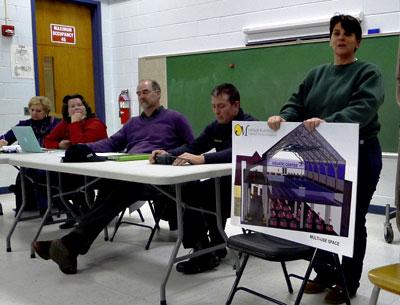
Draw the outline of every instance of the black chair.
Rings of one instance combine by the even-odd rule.
[[[156,216],[154,209],[154,202],[151,200],[146,201],[148,202],[155,224],[152,226],[145,224],[123,220],[124,215],[127,209],[131,211],[137,211],[142,222],[144,222],[145,221],[142,214],[140,208],[147,202],[145,201],[138,201],[133,204],[129,207],[124,209],[121,213],[119,218],[116,223],[114,229],[114,231],[110,239],[111,243],[113,241],[116,234],[119,228],[122,223],[134,225],[142,227],[149,228],[151,231],[149,238],[146,244],[145,249],[148,250],[154,235],[156,231],[160,229],[159,224],[160,218]]]
[[[293,293],[292,283],[291,285],[290,277],[294,277],[299,279],[303,279],[303,284],[298,294],[298,299],[295,304],[299,304],[303,293],[305,284],[307,281],[311,272],[311,267],[310,265],[304,277],[299,276],[295,274],[288,274],[285,262],[303,259],[306,260],[311,260],[316,251],[314,248],[304,245],[261,233],[248,232],[236,235],[230,237],[227,242],[228,247],[241,253],[242,257],[242,262],[236,273],[236,278],[225,305],[230,305],[235,294],[239,289],[250,293],[274,303],[282,305],[286,305],[287,304],[278,300],[253,290],[249,288],[238,286],[249,258],[251,256],[270,261],[280,262],[282,267],[289,293]]]

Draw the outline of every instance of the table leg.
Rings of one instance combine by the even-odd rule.
[[[215,198],[216,210],[217,226],[220,233],[223,238],[224,238],[225,242],[229,239],[228,238],[224,230],[224,228],[222,224],[222,217],[221,204],[220,185],[220,178],[218,177],[216,178],[214,178],[215,184]]]
[[[166,285],[174,263],[190,258],[195,257],[221,249],[225,247],[226,243],[218,245],[189,254],[178,257],[177,255],[180,247],[182,243],[183,235],[183,213],[182,211],[184,207],[201,212],[204,212],[215,215],[217,219],[217,226],[220,233],[226,242],[228,238],[224,230],[222,223],[222,217],[220,193],[220,178],[214,178],[215,184],[215,199],[216,209],[215,213],[210,211],[204,210],[200,208],[195,208],[190,206],[186,206],[182,201],[182,189],[181,191],[182,184],[177,184],[175,187],[175,197],[174,199],[176,203],[177,213],[178,238],[176,242],[173,250],[170,257],[167,267],[160,289],[160,305],[167,305],[166,298]],[[166,192],[159,188],[155,186],[154,187],[159,190],[166,195],[171,198]],[[236,254],[235,257],[236,263],[239,267],[239,260]]]
[[[21,183],[22,203],[22,204],[16,216],[13,224],[7,236],[6,241],[6,250],[7,252],[11,252],[11,237],[18,223],[19,222],[25,208],[26,202],[26,198],[25,179],[25,173],[26,169],[21,167],[19,170],[20,171]]]
[[[228,237],[225,232],[222,222],[221,200],[220,189],[220,177],[216,177],[215,179],[214,177],[215,185],[215,198],[216,210],[217,226],[219,231],[221,235],[224,239],[225,240],[225,244],[223,246],[219,246],[219,248],[222,248],[226,246],[226,243],[228,239]],[[232,254],[234,258],[235,263],[234,268],[239,268],[240,264],[239,256],[233,251],[231,251]]]
[[[88,187],[93,184],[100,180],[101,178],[92,179],[91,182],[88,176],[84,176],[84,188],[85,200],[88,207],[91,208],[93,207],[94,203],[89,195],[89,191],[90,191]],[[109,239],[108,226],[107,226],[103,229],[104,239],[106,241],[111,240]]]
[[[182,205],[181,184],[177,184],[175,187],[176,191],[175,198],[176,202],[177,216],[178,238],[176,242],[173,250],[170,256],[166,271],[160,288],[160,305],[166,305],[166,285],[173,266],[176,261],[177,255],[182,242],[183,234],[183,220]]]
[[[42,218],[40,226],[32,242],[32,243],[36,241],[38,238],[41,232],[41,231],[47,220],[48,215],[51,215],[52,205],[51,185],[50,180],[50,172],[48,171],[46,171],[46,181],[47,201],[47,209],[45,213]],[[35,258],[35,253],[32,248],[31,251],[31,258]]]

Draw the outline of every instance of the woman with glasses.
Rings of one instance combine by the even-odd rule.
[[[96,118],[90,107],[81,94],[74,94],[72,95],[66,95],[63,99],[62,113],[63,119],[45,139],[44,143],[46,148],[61,149],[66,149],[74,144],[94,142],[107,138],[106,125],[100,119]],[[76,193],[67,197],[75,204],[71,207],[76,215],[80,216],[88,211],[88,207],[85,199],[83,193]],[[64,190],[72,190],[84,184],[84,180],[82,176],[67,174],[62,174]],[[67,229],[72,227],[77,222],[68,212],[68,218],[65,223],[60,225],[60,229]],[[90,196],[94,199],[94,193],[90,191]],[[57,180],[54,176],[53,180]]]
[[[45,139],[44,143],[46,148],[61,149],[67,149],[72,144],[94,142],[102,139],[107,138],[106,126],[100,119],[96,118],[90,107],[82,95],[76,94],[72,95],[66,95],[63,99],[62,113],[63,119],[49,135]]]

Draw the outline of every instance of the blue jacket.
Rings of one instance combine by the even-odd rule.
[[[48,116],[41,120],[35,120],[29,119],[25,120],[21,120],[16,126],[31,126],[33,130],[35,135],[39,142],[42,147],[43,145],[44,139],[50,132],[61,120],[52,116]],[[12,130],[10,130],[3,134],[0,138],[6,140],[9,146],[17,140]]]
[[[205,128],[203,132],[191,143],[169,151],[168,152],[175,156],[178,156],[186,152],[198,155],[200,154],[204,154],[205,162],[206,164],[215,163],[230,163],[232,159],[232,122],[225,124],[220,124],[215,120]],[[233,121],[256,121],[257,119],[248,114],[244,113],[242,109],[240,108],[239,112]],[[210,150],[215,148],[215,151],[209,152]]]

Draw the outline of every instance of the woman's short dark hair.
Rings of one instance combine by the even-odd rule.
[[[224,94],[228,95],[228,99],[230,102],[232,104],[237,101],[241,102],[240,101],[240,94],[238,90],[233,84],[228,83],[224,83],[217,86],[212,90],[211,95],[215,97],[220,96]]]
[[[354,17],[350,15],[346,15],[340,14],[341,15],[336,15],[331,18],[330,21],[330,36],[331,38],[332,34],[334,28],[337,23],[340,23],[342,28],[346,31],[345,32],[350,34],[354,33],[356,37],[357,41],[361,41],[362,37],[362,31],[361,26],[359,20]]]
[[[64,120],[70,123],[71,121],[71,119],[68,112],[68,102],[69,100],[77,98],[81,100],[86,109],[86,118],[90,118],[95,117],[95,113],[93,113],[91,108],[82,95],[78,94],[71,94],[73,95],[68,95],[64,96],[63,101],[62,111],[62,115]]]

